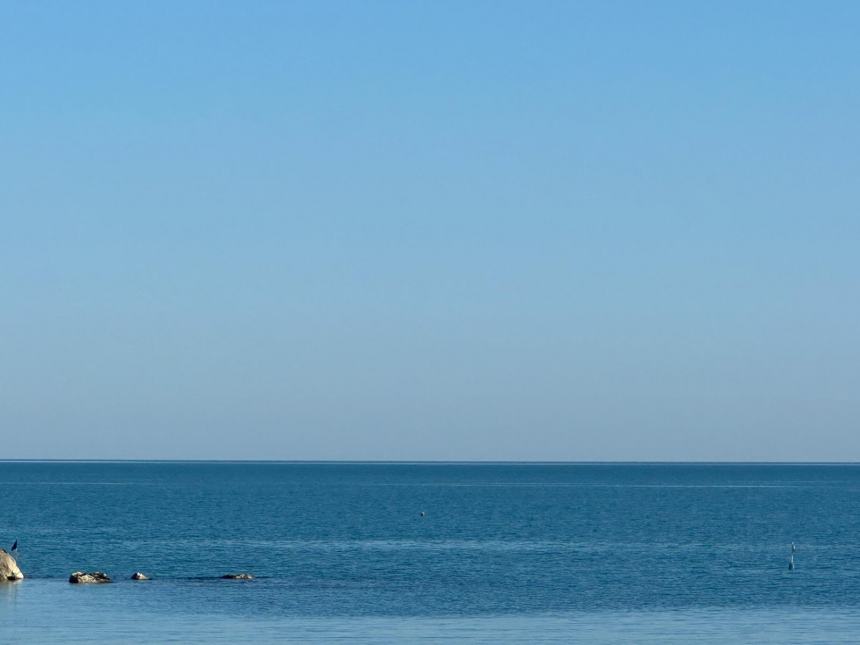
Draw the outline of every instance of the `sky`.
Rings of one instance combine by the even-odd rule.
[[[573,2],[323,2],[68,2],[0,1],[0,458],[71,459],[626,460],[860,460],[860,4],[853,2]]]

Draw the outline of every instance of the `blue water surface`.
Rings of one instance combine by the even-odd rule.
[[[0,526],[0,542],[20,541],[19,563],[28,579],[0,586],[0,634],[5,640],[234,641],[238,632],[253,640],[336,640],[340,638],[380,642],[425,640],[637,642],[696,641],[846,642],[860,638],[860,467],[852,465],[155,463],[6,463],[0,469],[5,516]],[[93,588],[67,584],[69,572],[82,569],[107,571],[117,583]],[[223,581],[218,576],[241,570],[258,576],[251,582]],[[154,580],[137,584],[126,579],[138,569]],[[796,543],[795,570],[788,571],[789,544]]]

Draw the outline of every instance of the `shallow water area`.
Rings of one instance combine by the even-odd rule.
[[[55,581],[38,581],[0,587],[0,618],[5,642],[90,642],[94,640],[152,642],[233,642],[237,634],[255,642],[321,642],[344,641],[377,643],[422,642],[482,642],[684,643],[693,642],[820,643],[855,642],[860,629],[860,612],[854,610],[820,609],[802,612],[784,608],[737,609],[733,608],[572,612],[565,614],[520,614],[480,616],[293,616],[257,618],[226,613],[207,613],[205,606],[192,613],[169,607],[176,594],[188,593],[184,585],[170,582],[160,584],[158,602],[130,584],[107,587],[75,587]]]

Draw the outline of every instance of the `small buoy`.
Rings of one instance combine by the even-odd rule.
[[[420,517],[425,517],[426,515],[427,514],[423,511],[420,512]]]

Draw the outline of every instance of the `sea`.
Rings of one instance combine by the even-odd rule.
[[[0,545],[7,549],[18,540],[17,558],[26,580],[0,584],[0,642],[308,642],[409,643],[413,642],[750,643],[827,643],[860,641],[860,466],[851,464],[421,463],[145,462],[1,462]],[[67,578],[75,570],[106,572],[115,582],[103,585],[72,585]],[[222,574],[253,573],[251,581],[224,580]],[[128,579],[135,570],[153,579],[141,583]]]

